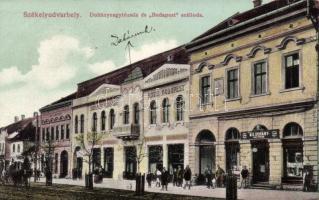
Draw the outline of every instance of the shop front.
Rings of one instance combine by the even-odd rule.
[[[156,172],[156,170],[158,170],[162,171],[163,167],[163,147],[160,145],[151,145],[153,146],[148,146],[148,152],[149,168],[149,172],[152,172],[150,173],[155,174]]]
[[[107,178],[111,178],[113,177],[114,161],[114,149],[111,147],[107,147],[109,148],[104,148],[104,177]]]
[[[168,147],[168,172],[169,170],[170,174],[173,174],[174,170],[175,170],[179,169],[177,168],[184,169],[184,144],[169,144]]]

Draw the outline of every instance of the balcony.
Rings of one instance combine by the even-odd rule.
[[[128,124],[126,125],[118,126],[113,128],[112,132],[114,137],[120,138],[124,140],[138,139],[140,132],[140,125],[138,124]]]

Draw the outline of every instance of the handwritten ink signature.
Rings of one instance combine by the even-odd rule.
[[[143,31],[136,32],[132,34],[131,35],[129,30],[123,34],[122,33],[122,37],[115,34],[110,35],[112,36],[110,37],[114,39],[114,41],[110,43],[112,44],[110,45],[116,46],[133,38],[135,38],[142,35],[149,34],[154,31],[156,30],[151,26],[146,25]]]

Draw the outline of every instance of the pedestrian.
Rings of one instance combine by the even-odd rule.
[[[184,172],[183,174],[183,170],[179,164],[177,171],[177,179],[178,187],[182,187]]]
[[[156,171],[156,187],[161,187],[161,176],[162,174],[160,170],[158,168]]]
[[[173,186],[178,186],[178,176],[176,168],[174,168],[173,171]]]
[[[191,187],[191,179],[192,175],[191,170],[189,167],[189,165],[187,165],[184,171],[184,178],[185,182],[184,189],[188,186],[189,190]]]
[[[208,166],[205,171],[205,175],[207,188],[211,188],[212,186],[212,173],[210,169],[209,168]]]
[[[165,189],[167,191],[169,177],[169,173],[165,168],[164,166],[162,172],[161,178],[162,188],[163,191]]]
[[[146,176],[146,179],[148,184],[148,188],[151,188],[152,174],[149,172],[151,171],[149,171]]]
[[[223,187],[224,177],[225,171],[218,165],[217,164],[216,177],[217,187]]]
[[[241,172],[242,179],[240,188],[247,188],[248,184],[249,174],[249,172],[246,166],[243,166],[243,168]],[[244,187],[243,185],[244,183]]]

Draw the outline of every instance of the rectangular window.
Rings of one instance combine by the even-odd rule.
[[[42,128],[42,142],[45,141],[45,128]]]
[[[50,137],[49,128],[46,128],[46,140],[49,141],[50,139]]]
[[[61,125],[61,140],[65,139],[64,138],[64,125]]]
[[[51,127],[51,139],[53,142],[54,138],[54,127]]]
[[[229,99],[238,98],[238,69],[234,69],[227,71],[227,98]]]
[[[203,104],[205,104],[209,103],[210,97],[210,76],[206,76],[201,78],[201,103]]]
[[[253,80],[253,94],[259,95],[257,94],[263,94],[267,92],[267,77],[266,62],[261,62],[254,64],[253,69]]]
[[[285,89],[296,88],[294,87],[299,87],[299,54],[297,53],[295,53],[284,57],[285,71]]]
[[[69,139],[70,133],[70,128],[68,123],[66,126],[66,139]]]
[[[59,126],[56,126],[56,140],[59,140]]]

